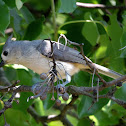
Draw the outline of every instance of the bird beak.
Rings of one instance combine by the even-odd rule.
[[[1,67],[3,67],[5,64],[6,63],[2,60],[1,59],[0,66]]]

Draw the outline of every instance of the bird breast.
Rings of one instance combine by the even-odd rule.
[[[30,53],[33,55],[30,55],[27,57],[23,59],[22,59],[20,64],[23,65],[28,68],[39,74],[44,73],[48,73],[50,69],[53,64],[54,63],[50,62],[51,60],[52,59],[48,58],[40,53],[38,52],[34,53]],[[56,61],[56,65],[57,63],[56,68],[57,70],[64,80],[65,76],[65,71],[67,71],[71,76],[80,70],[78,69],[80,68],[76,67],[77,66],[73,64],[68,62]]]

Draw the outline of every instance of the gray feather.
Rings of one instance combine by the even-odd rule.
[[[54,53],[53,51],[54,57],[57,61],[58,60],[66,62],[78,63],[86,65],[86,63],[83,57],[80,53],[80,52],[74,49],[67,46],[62,45],[64,44],[59,43],[59,49],[58,47],[58,43],[53,41],[54,42],[53,47]],[[44,40],[39,44],[41,45],[38,45],[37,49],[40,53],[41,51],[41,54],[50,58],[51,58],[51,45],[49,40]],[[90,63],[92,61],[87,58],[87,59]]]

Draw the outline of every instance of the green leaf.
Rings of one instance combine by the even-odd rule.
[[[121,42],[122,46],[121,44],[122,48],[125,46],[126,46],[126,11],[125,11],[122,16],[123,20],[123,32],[121,38]]]
[[[123,33],[121,37],[121,48],[125,47],[126,45],[126,11],[125,11],[122,17],[123,17]],[[121,52],[120,50],[121,54],[120,57],[122,58],[126,58],[126,48],[124,48],[124,50],[123,48]]]
[[[29,71],[31,75],[32,73],[32,80],[33,84],[34,84],[38,82],[42,82],[41,78],[40,80],[40,75],[35,73],[32,72],[34,71]]]
[[[120,58],[126,58],[126,48],[124,49],[123,49],[121,53]]]
[[[100,110],[106,103],[107,105],[108,100],[106,99],[99,99],[98,103],[97,101],[92,107],[92,98],[91,98],[87,96],[83,96],[81,100],[79,105],[78,106],[78,112],[79,118],[83,118],[85,116],[93,115],[94,114]]]
[[[0,55],[2,53],[3,47],[5,43],[0,43]],[[1,40],[4,41],[6,40]]]
[[[33,21],[35,20],[35,19],[31,12],[24,6],[20,9],[20,10],[23,15],[25,20],[26,20],[27,24],[29,24]]]
[[[95,59],[105,58],[106,57],[107,45],[108,45],[110,41],[107,35],[105,34],[101,34],[99,39],[100,47],[99,47],[94,55],[94,59],[97,58]]]
[[[96,24],[100,35],[105,35],[106,34],[105,27],[102,27],[104,26],[100,24],[100,22]]]
[[[111,40],[112,45],[111,43],[112,47],[112,48],[114,51],[115,56],[118,56],[119,52],[120,51],[116,51],[120,49],[121,45],[120,38],[122,35],[122,30],[117,20],[117,16],[115,15],[109,15],[111,23],[112,24],[108,25],[107,30]]]
[[[21,0],[16,0],[16,5],[18,10],[20,10],[22,8],[23,4]]]
[[[119,118],[123,117],[125,115],[126,112],[126,109],[123,107],[117,104],[113,104],[113,105],[111,105],[110,107],[107,107],[107,109],[106,110],[108,111],[106,113],[108,113],[109,114],[109,117],[113,118],[115,116],[115,120],[117,120],[117,117],[119,121]],[[118,117],[120,117],[118,118]],[[116,116],[115,115],[116,115]]]
[[[17,36],[20,37],[18,36],[22,36],[23,32],[21,28],[22,19],[19,15],[16,8],[14,8],[10,10],[10,13],[12,17],[11,18],[12,22],[11,22],[15,31]]]
[[[60,0],[60,4],[59,13],[72,13],[76,8],[76,0]]]
[[[48,123],[48,126],[64,126],[62,122],[58,120],[54,121],[52,121]]]
[[[41,33],[42,32],[43,20],[44,22],[44,17],[42,16],[41,18],[30,23],[26,31],[24,38],[24,40],[33,40],[37,38]]]
[[[100,112],[99,110],[99,112],[95,114],[96,120],[97,118],[97,123],[94,124],[96,125],[105,126],[109,126],[110,124],[110,126],[118,124],[118,120],[114,120],[116,119],[113,117],[114,118],[109,118],[108,114],[101,110]],[[114,116],[116,115],[112,115]]]
[[[100,35],[99,37],[99,32],[97,26],[95,22],[87,22],[89,21],[85,22],[83,28],[82,29],[82,33],[85,38],[89,41],[92,46],[96,45],[97,42],[98,44],[99,39]],[[87,12],[85,15],[85,19],[88,20],[93,20],[90,13]]]
[[[4,67],[4,71],[6,76],[9,80],[10,81],[17,80],[18,79],[17,76],[17,72],[14,68],[8,67]]]
[[[8,8],[2,0],[0,0],[0,31],[4,36],[5,33],[4,32],[8,25],[9,25],[10,21],[10,14]]]
[[[3,126],[4,126],[5,122],[4,120],[4,116],[2,114],[0,117],[0,125]]]
[[[25,113],[27,113],[27,111],[28,107],[32,104],[33,100],[30,100],[27,102],[28,97],[32,96],[34,94],[30,92],[21,92],[20,94],[19,103],[18,105],[16,102],[12,102],[14,103],[12,105],[14,109],[17,109]]]
[[[83,125],[87,126],[91,126],[90,122],[91,122],[89,119],[85,118],[81,119],[80,119],[77,125],[78,126],[83,126]]]
[[[126,118],[123,116],[125,116],[126,110],[121,106],[117,104],[113,104],[111,105],[107,105],[100,111],[94,115],[96,119],[97,120],[93,120],[95,121],[95,125],[106,126],[113,126],[119,124],[120,124],[120,118],[124,118],[122,117]],[[124,122],[126,121],[122,120],[123,123],[121,124],[126,123]]]
[[[21,0],[25,2],[28,1],[28,4],[29,2],[32,8],[33,9],[39,11],[48,12],[50,10],[51,2],[50,0],[30,0],[32,1],[26,0]],[[51,11],[51,13],[52,13],[52,12]]]
[[[0,111],[2,108],[2,103],[0,101]]]
[[[20,0],[24,3],[28,1],[30,0]]]
[[[126,101],[126,96],[125,98],[126,94],[126,83],[124,83],[122,87],[121,87],[116,91],[114,95],[115,95],[116,98]]]
[[[10,108],[12,109],[8,109],[5,113],[5,117],[8,124],[10,124],[10,126],[30,126],[28,125],[33,126],[42,126],[42,125],[37,123],[34,119],[34,122],[32,116],[31,116],[28,114],[24,113],[19,110],[17,110]],[[1,126],[4,126],[1,124],[0,122]],[[4,122],[4,119],[3,120]]]
[[[28,97],[32,96],[34,94],[30,92],[21,92],[20,95],[19,102],[18,106],[16,102],[13,102],[13,108],[18,109],[24,112],[26,112],[28,107],[31,105],[33,100],[29,100],[29,102],[27,102]],[[25,85],[29,85],[29,86],[33,85],[32,81],[32,77],[29,72],[23,69],[17,69],[17,72],[18,80],[20,80],[20,84]]]
[[[19,79],[21,84],[24,85],[31,85],[29,86],[33,85],[32,81],[32,77],[29,72],[23,69],[17,69],[17,73],[18,79]]]
[[[75,82],[77,86],[89,86],[90,78],[90,74],[82,71],[80,71],[80,72],[74,75],[74,82]]]
[[[43,101],[44,107],[44,109],[48,109],[51,108],[54,104],[56,102],[51,100],[52,94],[51,92],[51,94],[47,94],[47,98]],[[57,97],[56,93],[55,96],[54,94],[55,98]]]
[[[3,0],[8,7],[12,8],[16,7],[15,0]]]
[[[109,56],[110,60],[110,65],[113,70],[121,72],[119,71],[123,70],[123,59],[120,59],[120,55],[121,51],[118,50],[121,48],[121,44],[120,39],[122,35],[122,30],[117,20],[117,16],[115,15],[109,15],[111,24],[107,26],[107,31],[109,36],[111,40],[112,41],[108,44],[107,55]]]
[[[45,114],[42,100],[40,100],[39,98],[35,100],[34,103],[36,112],[41,116],[43,116]]]

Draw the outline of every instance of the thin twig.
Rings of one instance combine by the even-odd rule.
[[[71,102],[65,106],[63,110],[62,110],[60,115],[63,116],[64,116],[69,108],[73,105],[76,100],[77,100],[78,96],[73,95]]]
[[[121,9],[126,9],[126,6],[109,6],[102,4],[98,4],[86,3],[76,2],[76,4],[78,7],[89,8],[96,9],[94,8],[107,9],[120,9],[123,10]]]
[[[52,88],[52,96],[51,100],[55,100],[54,95],[54,84],[55,78],[57,75],[56,64],[54,55],[53,51],[54,53],[53,47],[53,43],[50,39],[51,49],[51,54],[53,62],[52,60],[53,64],[52,69],[52,71],[50,71],[51,77],[50,83],[51,82],[50,84]],[[56,76],[55,77],[55,75],[56,75]]]
[[[93,72],[95,68],[95,73],[98,78],[99,78],[102,83],[103,81],[103,85],[106,86],[106,81],[98,74],[97,69],[93,63],[88,62],[88,60],[84,54],[83,47],[83,45],[80,45],[81,51],[81,53],[87,64],[91,69]]]
[[[3,113],[4,115],[4,113],[7,109],[12,107],[12,102],[16,94],[16,92],[13,92],[12,95],[9,100],[4,102],[4,109],[3,107],[0,111],[0,117]]]
[[[58,36],[57,32],[56,19],[55,9],[55,5],[54,0],[51,0],[52,13],[53,20],[54,32],[54,37],[56,41],[58,37],[57,34]]]
[[[97,101],[98,103],[99,93],[99,79],[98,77],[97,88]]]
[[[68,86],[66,86],[65,89],[68,93],[75,95],[89,95],[85,93],[89,93],[94,91],[92,90],[97,90],[97,86],[92,87],[94,88],[90,87],[86,87],[82,86],[84,87],[79,87],[72,85]],[[14,92],[32,92],[32,86],[20,85],[18,86],[13,87],[8,90],[7,88],[3,89],[5,88],[0,88],[0,92],[9,92],[7,93],[11,92],[9,93]],[[122,81],[125,81],[126,79],[126,75],[122,76],[120,78],[113,80],[109,82],[108,81],[106,87],[102,85],[99,86],[99,91],[101,91],[105,89],[106,88],[111,87],[116,84]],[[48,91],[48,93],[51,93],[52,92],[51,88],[49,88]],[[56,87],[53,88],[56,90]]]
[[[67,40],[70,44],[79,46],[81,50],[81,54],[86,62],[87,65],[91,68],[92,72],[94,72],[98,78],[99,78],[102,83],[103,81],[103,84],[105,87],[107,82],[98,74],[97,69],[95,66],[95,64],[88,60],[86,56],[84,54],[83,45],[85,44],[81,43],[83,44],[79,44],[75,42],[73,42],[67,39]],[[63,37],[64,37],[64,36],[63,35]]]
[[[92,77],[92,84],[91,84],[93,88],[93,82],[94,84],[93,80],[94,81],[95,69],[94,69]]]
[[[49,116],[39,116],[33,108],[31,107],[28,108],[28,112],[33,116],[36,121],[37,122],[46,123],[47,122],[48,123],[52,121],[61,120],[63,123],[64,124],[66,125],[69,124],[69,126],[72,126],[72,124],[68,121],[66,117],[66,113],[69,108],[73,106],[74,102],[77,100],[78,96],[73,96],[73,97],[70,103],[65,106],[63,110],[61,110],[60,114],[54,117],[50,118],[47,117]]]

